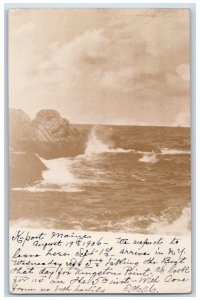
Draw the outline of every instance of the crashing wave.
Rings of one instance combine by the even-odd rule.
[[[175,235],[173,234],[180,235],[190,235],[191,233],[191,208],[189,207],[185,207],[181,212],[180,216],[178,218],[171,222],[169,222],[169,220],[163,216],[163,217],[152,222],[148,229],[148,232],[154,234],[158,234]]]
[[[156,154],[155,153],[151,154],[153,153],[148,154],[150,153],[144,153],[144,154],[141,158],[140,157],[138,161],[148,163],[152,163],[152,164],[157,162],[159,159],[158,159]]]
[[[138,233],[158,235],[162,234],[165,235],[172,235],[187,236],[191,234],[191,207],[186,207],[182,209],[182,210],[179,216],[172,222],[169,217],[164,211],[162,216],[158,217],[152,215],[142,216],[134,216],[126,218],[115,224],[111,222],[107,223],[107,227],[112,229],[112,231],[130,233]],[[142,223],[145,225],[142,230],[141,225]]]
[[[171,148],[162,148],[161,151],[162,154],[170,155],[185,154],[190,154],[190,151],[184,150],[175,149]]]
[[[87,156],[104,153],[127,153],[134,152],[136,151],[132,149],[114,148],[104,142],[97,136],[97,132],[96,127],[93,127],[91,130],[86,148],[84,155]]]

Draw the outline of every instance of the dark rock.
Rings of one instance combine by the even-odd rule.
[[[86,145],[88,133],[85,131],[78,130],[69,125],[69,121],[61,117],[57,111],[49,109],[39,111],[36,116],[31,122],[30,118],[21,110],[15,109],[10,109],[9,116],[9,146],[16,151],[24,151],[30,153],[35,153],[46,159],[51,159],[61,157],[75,156],[84,153]]]
[[[66,139],[69,133],[69,124],[68,120],[64,119],[60,115],[57,111],[48,109],[49,110],[42,110],[37,113],[35,119],[31,122],[30,126],[34,128],[36,134],[35,139],[42,142],[49,143],[59,143]]]
[[[9,156],[9,182],[10,188],[21,187],[32,185],[37,181],[42,180],[42,171],[46,170],[46,167],[36,155],[32,153],[20,152],[11,152]]]
[[[10,108],[9,113],[9,138],[10,146],[12,147],[16,147],[18,142],[22,139],[23,139],[26,134],[27,127],[28,127],[31,120],[30,119],[21,109],[18,109]]]

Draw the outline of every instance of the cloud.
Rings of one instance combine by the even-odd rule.
[[[66,87],[72,87],[76,85],[77,90],[77,83],[82,84],[79,81],[83,80],[84,85],[85,83],[85,78],[94,77],[95,75],[98,76],[98,65],[104,64],[107,57],[106,53],[109,45],[109,41],[104,35],[104,29],[98,29],[100,30],[86,31],[82,35],[75,38],[68,43],[64,44],[55,43],[48,46],[47,52],[46,59],[41,58],[37,65],[31,66],[33,74],[37,74],[36,80],[45,81],[45,83],[59,82],[63,82]],[[31,69],[30,74],[31,76]]]
[[[126,67],[128,68],[122,68],[116,71],[114,71],[110,70],[103,73],[102,76],[101,81],[102,87],[114,90],[121,91],[125,90],[124,91],[128,92],[132,89],[133,85],[134,84],[130,84],[131,80],[133,83],[135,74],[134,69],[130,68]]]
[[[42,27],[31,21],[15,27],[11,30],[10,41],[10,100],[18,106],[34,113],[46,105],[61,110],[71,119],[75,122],[105,122],[111,122],[115,123],[119,120],[125,120],[129,123],[150,123],[172,124],[181,107],[186,110],[188,109],[189,90],[188,70],[189,52],[189,27],[186,21],[186,11],[181,14],[177,11],[165,10],[100,10],[106,22],[101,22],[92,29],[90,25],[86,30],[82,30],[80,26],[70,39],[63,34],[71,29],[58,27],[63,33],[61,40],[55,32],[51,31],[51,24],[47,23]],[[94,16],[95,12],[99,16],[96,9],[90,21],[95,24]],[[65,19],[69,15],[69,10],[66,11]],[[84,29],[88,23],[84,20]],[[48,31],[48,40],[44,38]],[[58,17],[56,22],[60,25]],[[76,15],[81,19],[81,14]]]

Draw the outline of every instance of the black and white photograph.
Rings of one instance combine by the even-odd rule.
[[[190,90],[189,9],[10,9],[9,14],[9,94],[10,208],[10,225],[21,227],[87,230],[135,233],[166,234],[177,234],[184,235],[190,233]]]
[[[109,293],[134,294],[191,293],[191,158],[190,33],[190,9],[186,8],[11,8],[8,12],[8,81],[9,115],[9,218],[10,240],[10,293],[15,294],[102,294]]]

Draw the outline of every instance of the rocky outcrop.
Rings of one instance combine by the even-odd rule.
[[[62,142],[68,137],[69,133],[69,121],[61,117],[59,113],[57,111],[48,109],[49,110],[42,110],[37,113],[35,118],[30,124],[30,126],[34,129],[35,133],[35,139],[38,141],[46,143],[60,143]]]
[[[36,155],[32,153],[20,152],[13,152],[11,151],[9,155],[9,185],[11,188],[20,187],[25,187],[31,185],[40,180],[42,180],[42,171],[46,170],[46,167]]]
[[[16,149],[20,148],[20,143],[25,139],[32,139],[34,133],[31,129],[29,125],[30,125],[31,119],[26,115],[24,111],[20,109],[10,108],[9,113],[9,146],[12,147],[14,146],[15,150]]]
[[[52,109],[42,110],[37,113],[35,118],[32,121],[22,110],[14,109],[10,109],[9,116],[9,146],[16,151],[24,151],[30,153],[35,153],[47,159],[58,158],[56,157],[75,156],[84,153],[85,148],[87,140],[88,133],[83,130],[78,130],[69,124],[69,121],[64,118],[62,118],[58,112]]]

